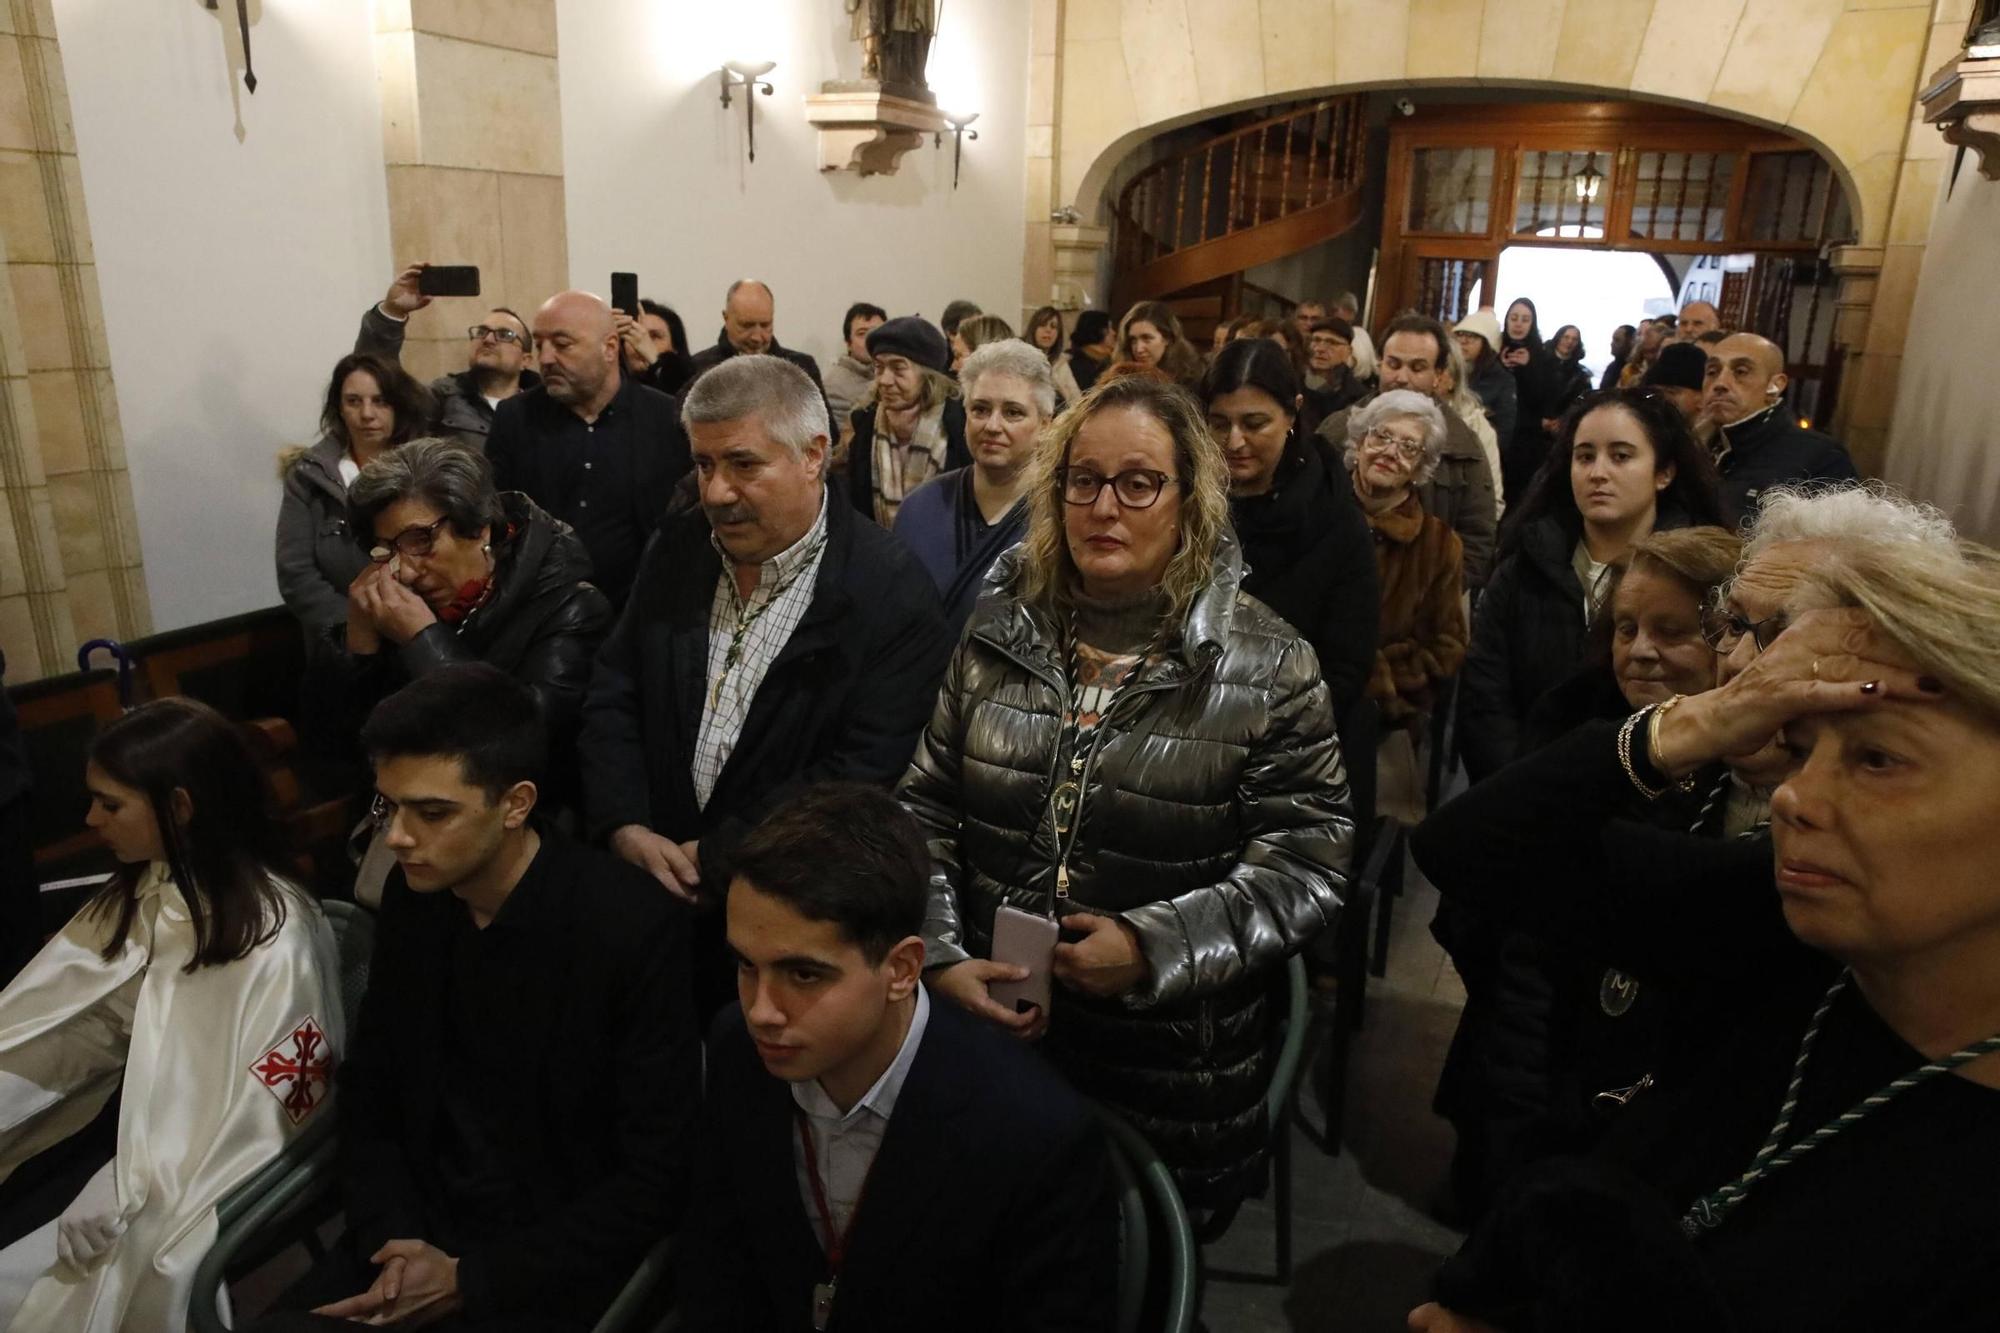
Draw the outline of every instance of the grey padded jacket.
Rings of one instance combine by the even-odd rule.
[[[1282,620],[1240,589],[1242,561],[1233,535],[1224,535],[1212,576],[1161,659],[1149,665],[1101,725],[1107,729],[1088,768],[1067,904],[1058,902],[1049,797],[1068,692],[1062,635],[1046,614],[1013,596],[1023,550],[1001,557],[961,642],[899,794],[926,829],[935,868],[925,940],[932,967],[989,954],[994,911],[1004,902],[1032,912],[1116,914],[1134,930],[1149,967],[1149,979],[1123,998],[1104,1001],[1058,987],[1044,1046],[1079,1089],[1120,1109],[1153,1141],[1196,1201],[1224,1198],[1250,1184],[1261,1165],[1272,1012],[1267,1002],[1285,958],[1335,921],[1351,858],[1353,822],[1331,707],[1312,649]]]

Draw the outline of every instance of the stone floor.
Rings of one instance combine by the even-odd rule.
[[[1295,1272],[1288,1287],[1274,1282],[1275,1214],[1268,1199],[1246,1205],[1228,1234],[1207,1248],[1202,1320],[1211,1333],[1291,1333],[1400,1333],[1408,1310],[1425,1299],[1432,1270],[1460,1238],[1425,1212],[1443,1183],[1451,1141],[1449,1129],[1429,1111],[1430,1096],[1464,997],[1457,976],[1427,930],[1437,897],[1412,865],[1406,872],[1406,891],[1395,903],[1386,977],[1371,978],[1365,1024],[1351,1051],[1345,1152],[1330,1158],[1293,1126]],[[1308,1073],[1302,1107],[1314,1125],[1324,1123],[1314,1080]],[[1221,1272],[1265,1275],[1262,1281],[1215,1277]]]

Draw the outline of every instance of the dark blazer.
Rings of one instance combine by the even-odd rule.
[[[508,905],[530,909],[533,928],[545,966],[518,975],[539,1023],[518,1034],[518,1096],[500,1110],[503,1169],[518,1182],[538,1215],[535,1224],[462,1248],[458,1275],[468,1321],[504,1313],[588,1326],[618,1292],[649,1247],[677,1224],[686,1198],[685,1149],[698,1098],[699,1050],[689,1000],[686,917],[643,872],[543,828],[541,849],[529,870],[538,892]],[[414,894],[398,869],[387,878],[366,995],[338,1079],[343,1181],[350,1238],[363,1259],[390,1238],[435,1236],[443,1190],[432,1151],[440,1118],[445,966],[459,901],[446,892]]]
[[[848,450],[845,476],[848,502],[860,513],[872,520],[874,516],[872,468],[872,449],[875,407],[871,404],[855,408],[851,417],[853,436]],[[963,402],[956,397],[945,402],[942,425],[946,440],[946,456],[939,475],[969,466],[973,461],[966,438],[966,417]]]
[[[891,784],[902,775],[930,713],[952,646],[931,578],[895,538],[842,505],[828,492],[826,543],[809,608],[762,682],[739,740],[705,809],[697,804],[691,769],[707,686],[708,620],[722,566],[705,513],[696,510],[671,517],[649,545],[625,610],[601,650],[583,707],[580,740],[587,826],[594,839],[633,822],[678,841],[699,838],[702,882],[718,891],[728,883],[729,853],[747,830],[788,795],[813,782],[841,779]]]
[[[1118,1258],[1117,1216],[1104,1137],[1087,1105],[1027,1046],[970,1017],[947,1000],[933,999],[925,1033],[901,1091],[854,1221],[829,1328],[837,1331],[949,1328],[956,1333],[1102,1330],[1111,1327]],[[825,1278],[824,1257],[802,1198],[793,1150],[797,1132],[791,1088],[762,1068],[739,1009],[720,1014],[710,1035],[709,1089],[698,1142],[696,1200],[682,1234],[681,1325],[708,1333],[787,1333],[809,1329],[813,1287]]]

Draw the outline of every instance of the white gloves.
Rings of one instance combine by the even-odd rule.
[[[80,1273],[85,1272],[116,1243],[126,1229],[126,1221],[121,1213],[117,1196],[114,1160],[105,1164],[87,1183],[58,1220],[57,1251],[59,1262]]]

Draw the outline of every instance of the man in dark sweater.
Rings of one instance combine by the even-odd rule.
[[[785,348],[776,339],[774,328],[774,296],[767,285],[755,279],[740,279],[729,286],[722,315],[723,325],[715,344],[693,355],[690,384],[711,369],[737,355],[771,355],[789,362],[805,372],[825,399],[823,380],[815,359],[809,354]],[[828,406],[829,438],[836,441],[840,436],[841,422]]]
[[[1724,500],[1735,518],[1743,523],[1755,519],[1764,493],[1780,485],[1815,481],[1835,483],[1857,481],[1858,474],[1844,444],[1801,425],[1783,397],[1788,381],[1783,350],[1770,340],[1752,333],[1737,333],[1708,349],[1701,419],[1718,429],[1713,441]]]
[[[527,688],[491,666],[467,663],[423,676],[377,706],[361,735],[375,768],[376,816],[398,861],[385,886],[368,986],[338,1078],[345,1236],[279,1304],[296,1313],[272,1317],[262,1331],[405,1323],[464,1333],[582,1332],[593,1327],[649,1249],[677,1224],[685,1198],[686,1139],[696,1110],[701,1052],[690,1017],[684,911],[633,868],[570,840],[533,817],[546,746],[538,709]]]
[[[552,298],[536,313],[533,331],[543,384],[500,405],[486,449],[499,491],[521,490],[554,517],[571,526],[591,556],[594,582],[616,606],[623,605],[647,538],[665,513],[676,484],[690,469],[688,446],[674,397],[637,383],[622,372],[620,339],[611,309],[595,295],[571,290]]]
[[[710,1333],[804,1333],[804,1329],[883,1330],[948,1327],[960,1333],[1099,1330],[1111,1327],[1117,1268],[1117,1220],[1104,1137],[1087,1105],[1025,1044],[951,1005],[931,1002],[921,981],[930,858],[919,825],[887,792],[848,784],[807,790],[743,843],[726,914],[741,1006],[723,1012],[711,1031],[708,1096],[697,1141],[698,1201],[682,1234],[682,1326]]]

